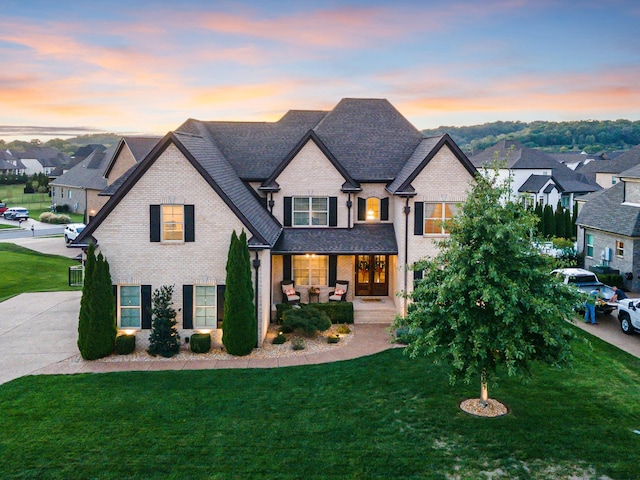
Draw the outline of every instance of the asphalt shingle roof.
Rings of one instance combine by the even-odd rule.
[[[612,233],[632,237],[636,237],[640,236],[640,207],[623,204],[624,196],[624,182],[620,182],[612,187],[603,191],[597,195],[593,194],[588,197],[588,201],[584,204],[576,221],[579,225],[596,229]]]
[[[356,224],[352,229],[315,228],[285,228],[273,249],[273,253],[303,254],[307,253],[326,254],[397,254],[398,250],[394,228],[392,224]]]
[[[520,192],[535,193],[539,192],[542,187],[550,180],[553,178],[549,175],[531,175],[522,185],[518,190]]]
[[[105,150],[96,149],[81,162],[63,174],[50,184],[51,185],[99,190],[103,190],[106,186],[106,179],[102,176],[115,147],[115,146]]]

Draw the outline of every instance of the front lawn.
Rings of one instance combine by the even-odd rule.
[[[0,302],[19,294],[29,292],[79,290],[79,287],[68,287],[68,266],[78,265],[78,261],[59,256],[43,254],[8,242],[0,242]]]
[[[580,331],[579,338],[591,338],[591,346],[579,341],[575,346],[576,360],[574,370],[537,369],[529,386],[507,378],[489,393],[512,408],[509,415],[497,419],[475,418],[460,411],[456,404],[465,397],[477,397],[478,385],[449,387],[444,367],[435,366],[427,359],[410,360],[398,349],[354,360],[321,365],[272,369],[144,372],[24,377],[0,386],[0,467],[3,479],[100,479],[301,478],[540,479],[569,478],[570,474],[585,475],[579,478],[637,479],[639,467],[640,436],[633,431],[640,429],[640,360]]]
[[[23,190],[25,186],[23,185],[0,185],[0,200],[6,203],[8,207],[24,207],[28,209],[30,218],[38,220],[41,213],[50,211],[52,200],[47,193],[42,193],[24,194]],[[82,213],[67,213],[71,219],[71,223],[80,223],[84,222],[84,214]]]

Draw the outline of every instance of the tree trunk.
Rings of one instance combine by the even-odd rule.
[[[487,381],[486,372],[484,369],[481,374],[481,392],[480,401],[484,408],[488,405],[488,386]]]

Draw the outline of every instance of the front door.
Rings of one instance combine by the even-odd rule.
[[[359,296],[384,296],[388,295],[388,285],[387,281],[388,275],[388,259],[387,255],[356,255],[356,289],[355,294]]]

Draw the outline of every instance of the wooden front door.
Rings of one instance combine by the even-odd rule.
[[[388,255],[356,255],[356,262],[355,266],[356,272],[356,288],[355,295],[362,296],[384,296],[388,295],[388,285],[387,281],[388,275]]]

